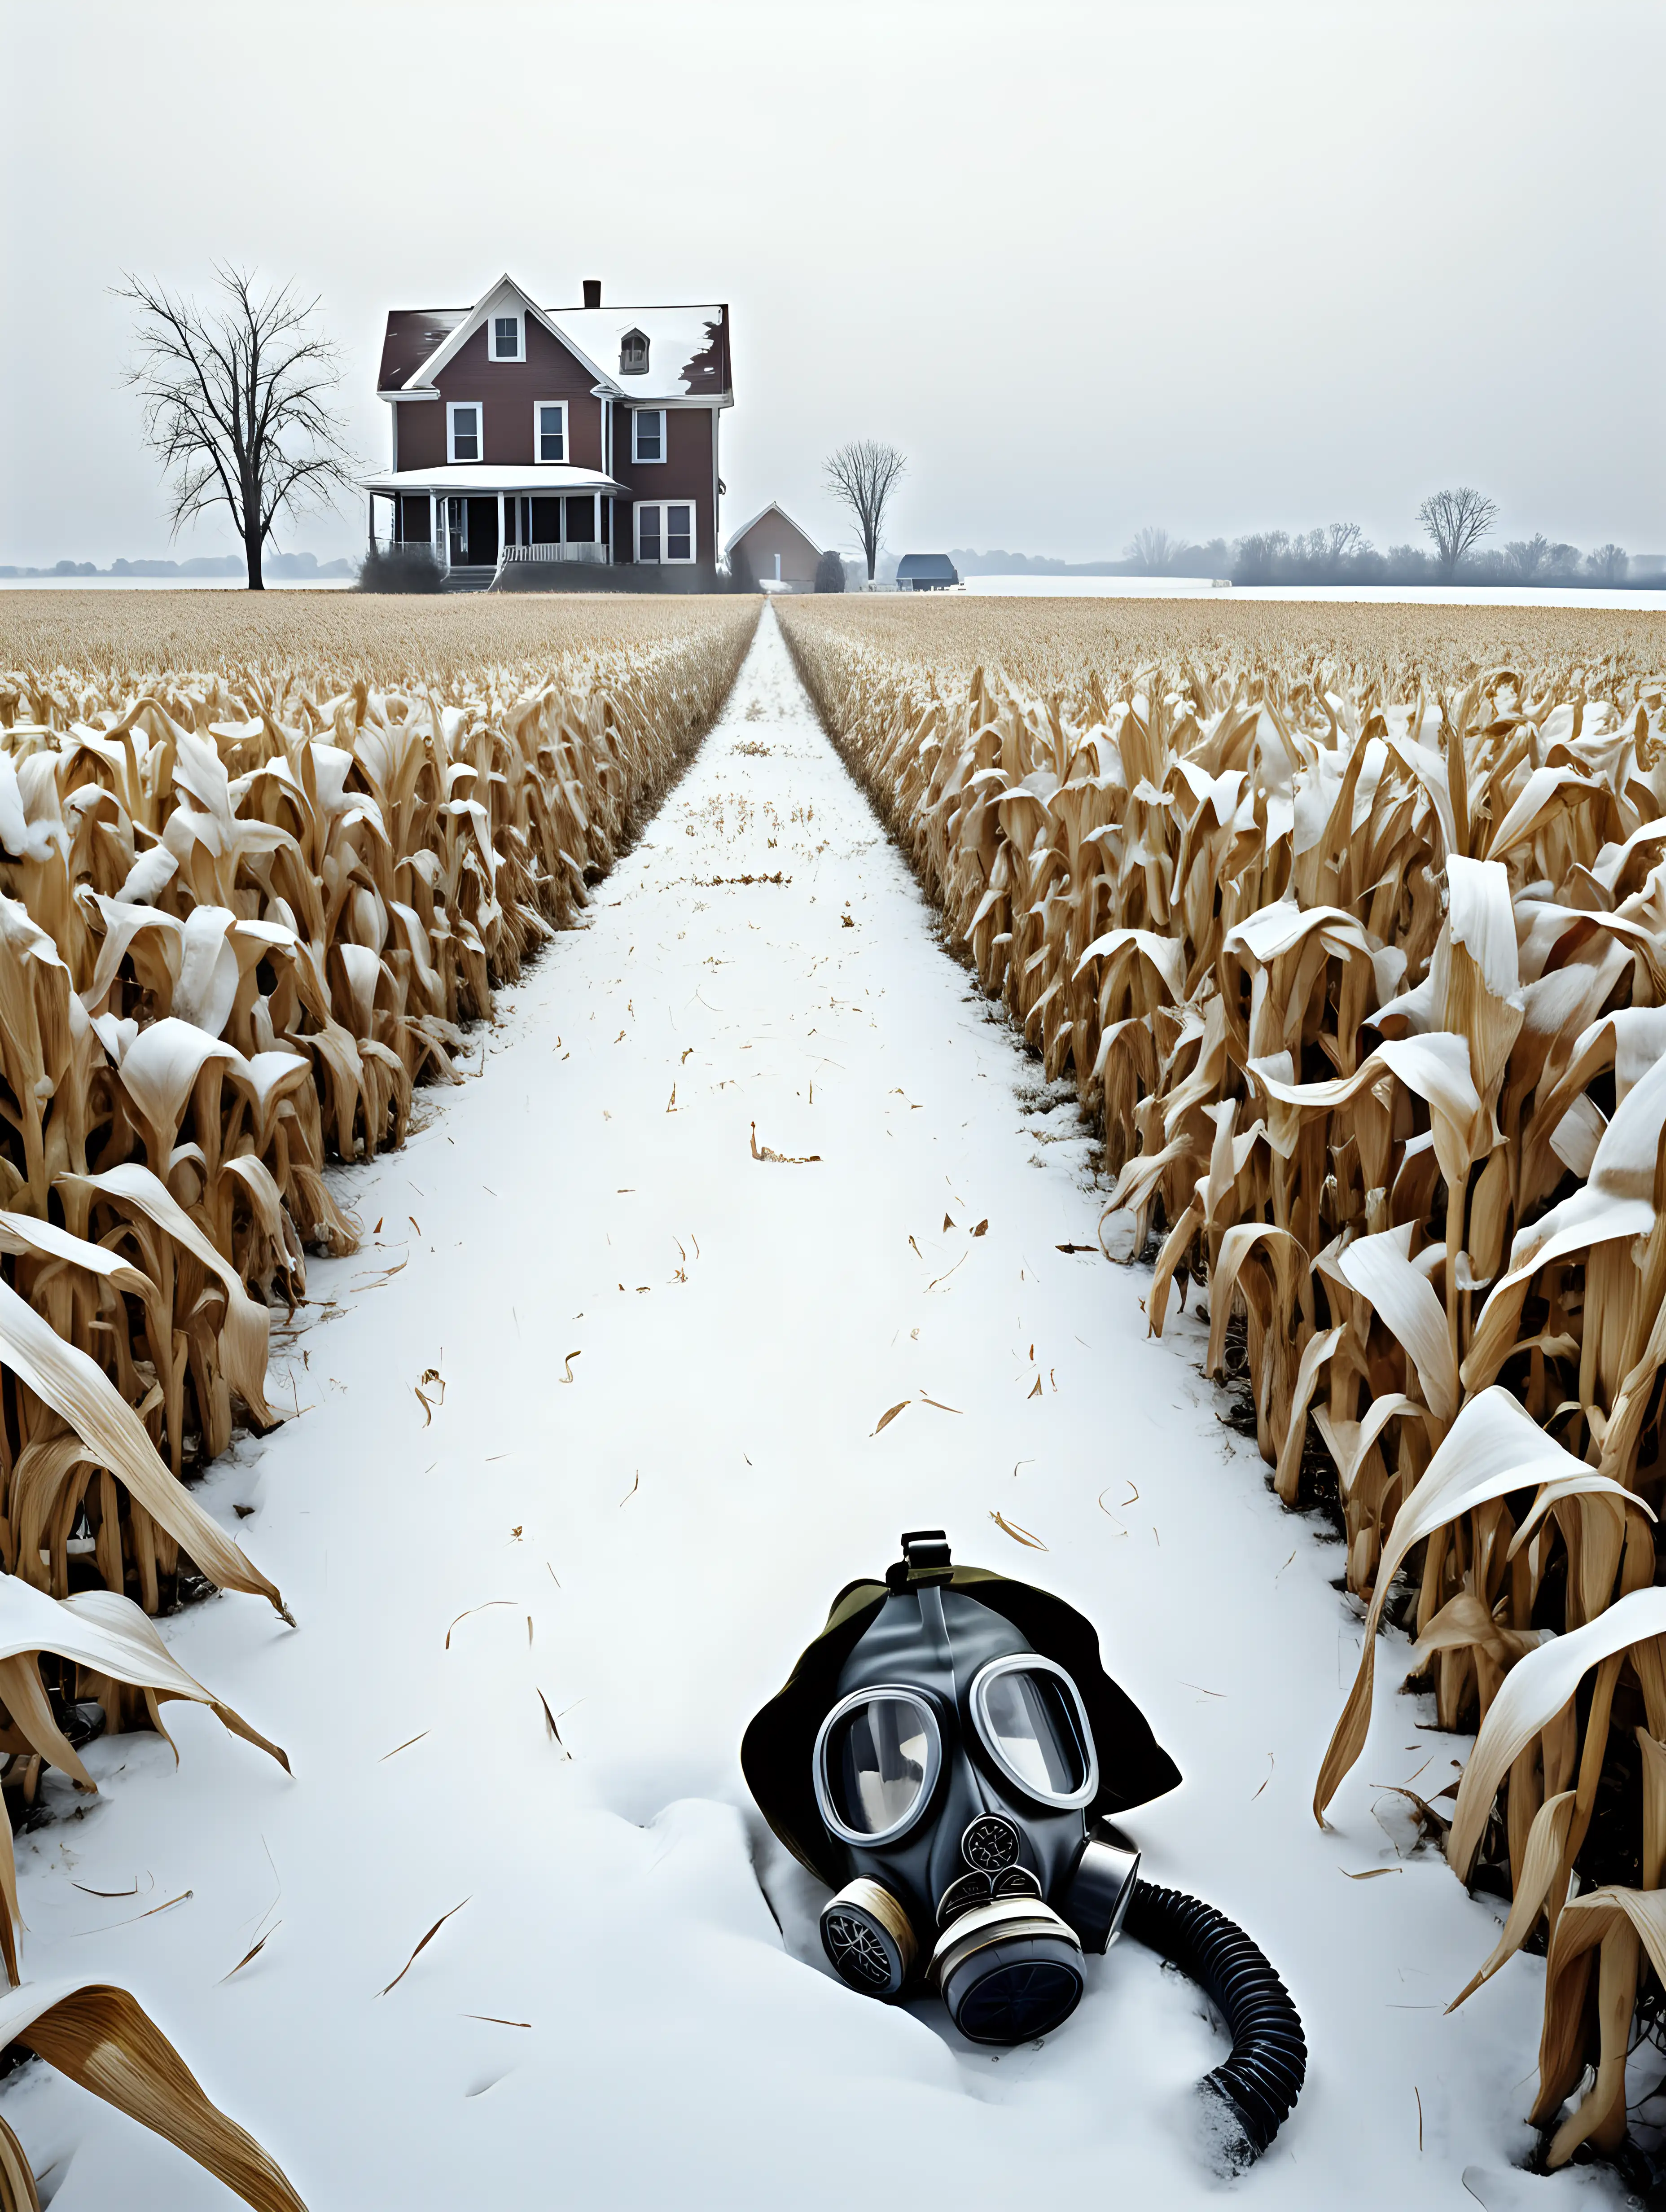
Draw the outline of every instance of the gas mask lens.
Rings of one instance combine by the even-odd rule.
[[[984,1747],[1001,1773],[1031,1799],[1050,1807],[1067,1808],[1087,1805],[1097,1794],[1098,1777],[1091,1729],[1077,1687],[1062,1668],[1036,1654],[1024,1653],[994,1660],[974,1678],[970,1701],[973,1718]]]
[[[849,1843],[873,1844],[899,1835],[911,1825],[928,1800],[941,1763],[940,1740],[935,1717],[921,1701],[900,1688],[883,1687],[858,1692],[841,1701],[824,1721],[815,1748],[814,1778],[820,1810],[830,1831]]]

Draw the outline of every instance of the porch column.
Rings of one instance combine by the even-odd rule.
[[[442,512],[442,503],[438,495],[431,492],[429,495],[430,513],[430,545],[433,556],[436,562],[444,565],[440,538],[440,528]]]
[[[506,531],[505,494],[500,493],[497,499],[498,520],[498,538],[499,543],[498,564],[501,569],[503,564],[505,550],[508,543]]]
[[[374,493],[370,493],[367,495],[368,512],[368,550],[374,551],[375,541],[374,525]]]

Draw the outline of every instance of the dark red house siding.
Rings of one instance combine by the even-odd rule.
[[[666,410],[666,461],[661,464],[632,462],[629,457],[635,445],[629,412],[615,404],[615,477],[630,487],[634,500],[692,500],[697,510],[696,557],[703,562],[715,560],[715,518],[713,509],[714,481],[713,442],[716,434],[717,410],[707,407]],[[622,501],[615,550],[615,559],[629,560],[634,554],[635,530],[629,510]]]
[[[398,402],[398,465],[401,470],[445,465],[447,454],[447,403],[477,401],[483,406],[485,464],[530,464],[533,457],[533,405],[538,400],[568,401],[569,460],[575,465],[601,469],[601,403],[592,396],[595,378],[548,330],[527,317],[525,330],[526,361],[515,364],[490,361],[484,328],[468,340],[435,380],[441,400]]]

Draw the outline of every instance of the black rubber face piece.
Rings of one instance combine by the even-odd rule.
[[[893,1966],[874,1927],[865,1916],[848,1911],[828,1914],[823,1922],[823,1944],[836,1971],[851,1985],[866,1990],[888,1989],[893,1978]]]
[[[955,2021],[961,2033],[972,2041],[1012,2045],[1043,2035],[1060,2025],[1074,2009],[1083,1990],[1082,1976],[1062,1961],[1031,1958],[995,1965],[960,1996]]]
[[[1013,1824],[999,1816],[986,1814],[971,1822],[962,1837],[961,1852],[969,1867],[991,1875],[1013,1866],[1019,1854],[1019,1838]]]

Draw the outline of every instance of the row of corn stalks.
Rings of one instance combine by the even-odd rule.
[[[1080,610],[1073,655],[1116,670],[1037,696],[1045,663],[1024,608],[957,609],[956,624],[981,615],[987,662],[1027,665],[1024,684],[934,655],[935,612],[800,603],[781,609],[792,650],[831,732],[881,805],[983,981],[1104,1125],[1114,1209],[1162,1232],[1148,1309],[1154,1331],[1190,1279],[1208,1286],[1210,1371],[1243,1358],[1261,1450],[1286,1503],[1309,1503],[1316,1467],[1334,1481],[1352,1591],[1368,1604],[1361,1669],[1318,1772],[1317,1817],[1361,1753],[1371,1716],[1376,1632],[1386,1607],[1415,1635],[1412,1669],[1432,1690],[1441,1726],[1478,1731],[1453,1807],[1428,1806],[1456,1872],[1508,1893],[1508,1924],[1460,2001],[1541,1932],[1548,1951],[1536,2121],[1550,2165],[1626,2138],[1625,2060],[1634,2014],[1657,2019],[1666,1964],[1666,1588],[1656,1588],[1666,1335],[1666,735],[1657,632],[1584,663],[1548,654],[1478,665],[1472,647],[1430,636],[1420,678],[1404,652],[1342,662],[1317,637],[1260,655],[1205,635],[1141,667],[1138,645]]]
[[[283,1605],[279,1591],[196,1502],[185,1478],[228,1444],[239,1418],[264,1427],[270,1313],[304,1293],[307,1250],[350,1251],[355,1231],[328,1190],[324,1169],[401,1141],[418,1082],[450,1077],[466,1023],[491,1013],[493,989],[575,911],[719,707],[748,639],[753,613],[727,602],[649,631],[562,657],[559,666],[377,689],[363,676],[331,696],[305,667],[152,674],[140,687],[109,668],[24,669],[0,681],[0,1745],[9,1814],[33,1803],[43,1763],[94,1789],[78,1748],[94,1727],[157,1726],[167,1698],[206,1702],[233,1730],[282,1760],[284,1755],[179,1668],[150,1621],[195,1577]],[[253,2204],[291,2211],[301,2201],[265,2154],[213,2106],[127,1993],[94,1984],[0,1995],[0,2042],[17,2039],[180,2144]],[[20,1913],[9,1820],[0,1821],[0,1955],[18,1985]],[[36,2202],[24,2154],[0,2122],[0,2212]]]

